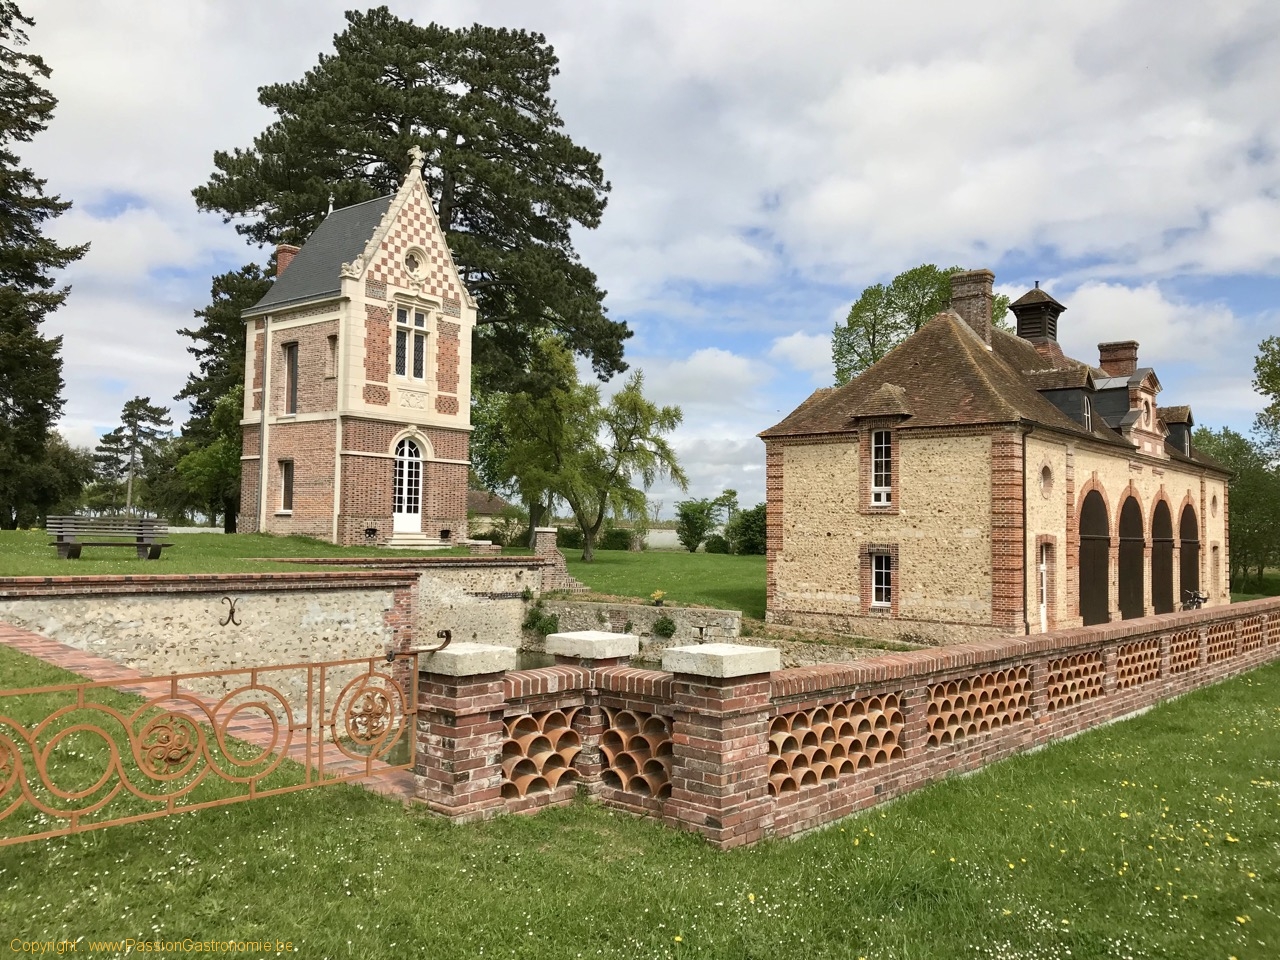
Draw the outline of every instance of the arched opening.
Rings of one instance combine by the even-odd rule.
[[[1079,578],[1079,610],[1085,626],[1109,622],[1109,521],[1105,503],[1099,491],[1091,491],[1085,498],[1080,515]]]
[[[1189,592],[1198,591],[1200,587],[1200,550],[1198,520],[1194,507],[1188,504],[1183,509],[1180,521],[1180,581],[1184,600]]]
[[[1157,502],[1153,510],[1152,525],[1152,600],[1154,612],[1158,614],[1172,612],[1174,608],[1173,579],[1173,552],[1174,544],[1171,514],[1167,503],[1162,500]]]
[[[420,533],[421,525],[422,455],[419,447],[413,440],[406,438],[399,441],[395,450],[395,467],[393,485],[393,533]]]
[[[1145,613],[1144,590],[1144,548],[1145,540],[1141,508],[1136,498],[1129,496],[1124,502],[1121,509],[1119,523],[1119,606],[1122,620],[1142,617]]]

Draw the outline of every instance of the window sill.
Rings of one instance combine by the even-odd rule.
[[[277,415],[276,417],[277,421],[282,420],[291,420],[295,419],[297,415],[296,410],[295,412],[283,413]]]
[[[291,517],[293,512],[292,510],[282,510],[274,512],[274,516],[281,517]]]

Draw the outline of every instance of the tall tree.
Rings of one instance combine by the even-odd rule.
[[[1230,563],[1229,578],[1233,589],[1243,589],[1251,570],[1256,572],[1257,583],[1261,585],[1264,569],[1280,561],[1280,470],[1257,443],[1225,426],[1217,432],[1201,427],[1195,430],[1193,441],[1195,447],[1228,466],[1233,472],[1230,493]]]
[[[132,511],[135,478],[143,466],[156,452],[161,441],[169,436],[165,428],[172,425],[168,408],[153,405],[148,397],[135,397],[125,403],[121,413],[121,425],[103,436],[94,458],[104,466],[103,475],[123,470],[126,487],[125,510]]]
[[[924,264],[897,275],[888,286],[877,284],[867,287],[852,306],[845,322],[837,325],[833,333],[832,349],[837,385],[847,383],[879,360],[936,314],[947,309],[951,299],[951,276],[963,269],[955,266],[944,270],[932,264]],[[995,295],[992,307],[992,322],[1002,329],[1009,330],[1006,318],[1010,301],[1005,295]]]
[[[194,313],[199,324],[177,331],[195,342],[186,348],[197,360],[198,370],[189,374],[186,385],[174,399],[190,399],[191,415],[182,430],[183,437],[200,444],[210,442],[220,434],[212,422],[215,409],[221,400],[243,381],[246,348],[244,323],[241,314],[264,296],[273,282],[257,264],[249,264],[239,269],[216,276],[212,279],[210,304]]]
[[[50,430],[63,408],[60,347],[61,337],[45,338],[39,331],[44,318],[64,302],[70,287],[56,288],[51,273],[81,258],[89,246],[59,246],[42,234],[47,222],[69,209],[70,203],[44,193],[45,181],[21,165],[14,146],[45,130],[57,101],[43,85],[51,73],[41,57],[20,51],[27,43],[26,29],[34,24],[12,1],[0,0],[0,529],[15,528],[20,513],[32,509],[30,478],[47,456]]]
[[[364,12],[348,11],[346,29],[334,38],[335,53],[325,55],[300,81],[262,87],[258,99],[278,117],[248,148],[214,154],[215,174],[193,192],[200,209],[220,212],[254,243],[302,242],[323,218],[332,195],[340,206],[391,193],[402,179],[405,154],[415,144],[425,151],[424,177],[463,279],[478,301],[481,330],[476,336],[474,361],[479,386],[499,387],[526,368],[539,334],[555,330],[604,377],[625,369],[621,347],[631,331],[606,317],[595,275],[580,260],[569,233],[574,225],[594,228],[600,221],[608,189],[597,155],[575,144],[566,134],[549,88],[559,61],[543,34],[478,25],[456,29],[398,19],[384,6]]]
[[[1259,353],[1255,360],[1255,376],[1253,386],[1270,401],[1257,417],[1256,429],[1273,459],[1280,459],[1280,336],[1272,336],[1263,340],[1259,347]]]
[[[208,505],[211,514],[222,513],[224,533],[236,533],[236,517],[239,509],[241,437],[240,423],[243,401],[243,386],[237,383],[232,390],[223,396],[214,409],[211,423],[215,438],[188,451],[177,464],[177,470],[185,486],[200,503]]]

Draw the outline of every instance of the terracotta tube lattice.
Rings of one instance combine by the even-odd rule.
[[[673,755],[671,721],[662,715],[626,709],[612,709],[605,707],[607,727],[601,739],[600,747],[603,760],[602,780],[606,786],[642,796],[664,799],[671,793],[670,776]]]
[[[929,704],[927,710],[928,746],[940,746],[970,736],[988,732],[1030,718],[1030,679],[1026,666],[930,685],[929,690]]]
[[[1198,666],[1199,660],[1199,633],[1195,630],[1187,630],[1174,634],[1170,642],[1170,674],[1175,675],[1187,672]]]
[[[502,796],[507,799],[516,799],[547,792],[562,784],[569,784],[577,775],[573,765],[582,748],[581,735],[571,727],[578,708],[558,709],[512,717],[505,721],[507,739],[503,743],[502,765],[503,777]]]
[[[1228,622],[1214,625],[1208,629],[1206,648],[1206,659],[1209,664],[1217,663],[1228,659],[1235,654],[1235,623]]]
[[[1120,646],[1118,652],[1116,668],[1117,689],[1126,689],[1144,684],[1160,677],[1160,642],[1157,637],[1148,640]]]
[[[1262,616],[1258,616],[1241,621],[1240,627],[1241,637],[1241,652],[1250,652],[1263,647],[1266,643],[1266,622]]]
[[[901,758],[903,754],[901,743],[905,722],[897,693],[850,700],[776,716],[771,720],[769,729],[770,795],[776,797],[797,793],[805,788],[836,780]]]
[[[1049,661],[1047,680],[1047,703],[1049,711],[1056,711],[1102,695],[1105,666],[1101,652],[1091,652]]]

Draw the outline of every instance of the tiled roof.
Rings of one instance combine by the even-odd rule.
[[[760,433],[763,438],[814,435],[852,431],[855,419],[883,406],[890,392],[880,393],[886,385],[892,385],[900,410],[907,413],[898,429],[1005,423],[1027,421],[1127,448],[1131,445],[1101,424],[1090,433],[1042,397],[1026,375],[1048,376],[1053,373],[1052,361],[1040,356],[1032,345],[1000,330],[994,331],[991,350],[957,314],[949,311],[938,315],[859,377],[845,385],[813,396],[778,424]]]
[[[510,506],[504,499],[488,491],[480,490],[468,490],[467,497],[467,513],[482,516],[493,516]]]
[[[302,246],[283,274],[277,278],[270,289],[259,302],[244,313],[249,315],[338,294],[340,290],[340,271],[343,264],[350,262],[363,252],[389,207],[393,196],[389,195],[333,211],[316,229]]]
[[[1157,409],[1157,416],[1167,424],[1183,424],[1190,423],[1192,419],[1191,410],[1190,406],[1182,405],[1176,406],[1159,406]]]
[[[1021,306],[1039,303],[1051,303],[1063,308],[1065,312],[1065,307],[1045,291],[1036,286],[1012,303],[1011,306]]]

